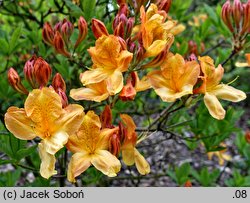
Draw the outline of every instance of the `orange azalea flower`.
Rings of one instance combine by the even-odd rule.
[[[193,92],[193,87],[197,81],[198,77],[200,73],[200,69],[198,63],[194,61],[185,62],[184,58],[178,54],[174,55],[168,54],[165,63],[161,66],[161,70],[155,70],[149,73],[148,76],[150,82],[156,93],[160,96],[163,101],[168,102],[173,102],[177,99],[185,95],[192,94]]]
[[[158,55],[161,51],[163,51],[166,46],[173,43],[174,37],[172,33],[170,33],[170,30],[174,28],[176,22],[169,20],[165,22],[167,15],[165,11],[158,11],[158,9],[156,5],[155,4],[151,4],[149,8],[148,8],[146,12],[143,6],[141,7],[140,12],[141,21],[140,30],[143,46],[146,50],[144,57],[150,57]]]
[[[34,89],[28,96],[24,104],[24,108],[10,107],[5,115],[5,124],[9,131],[16,137],[23,140],[31,140],[38,136],[43,140],[39,144],[39,152],[41,159],[40,173],[42,177],[47,178],[57,173],[54,169],[55,165],[55,153],[57,152],[67,143],[69,135],[75,133],[81,124],[84,115],[83,108],[79,105],[76,104],[70,105],[63,109],[60,96],[52,89],[46,87],[41,89]]]
[[[224,68],[220,65],[216,68],[214,67],[214,63],[213,59],[208,56],[203,56],[205,57],[199,57],[199,59],[201,66],[202,71],[204,75],[202,78],[203,82],[201,86],[197,89],[196,88],[195,93],[200,93],[205,94],[204,99],[205,104],[209,111],[210,115],[217,119],[224,119],[225,115],[225,111],[220,103],[218,99],[221,99],[230,101],[234,102],[238,102],[245,99],[246,98],[246,94],[245,93],[230,86],[229,85],[221,84],[220,83],[224,73]]]
[[[134,55],[126,50],[126,44],[123,39],[120,38],[113,35],[103,35],[97,39],[95,48],[94,46],[87,50],[90,54],[93,62],[93,66],[91,70],[86,71],[80,75],[80,79],[84,86],[87,85],[98,83],[105,80],[107,85],[107,90],[110,95],[114,95],[121,91],[123,84],[123,77],[122,72],[126,72],[128,68],[133,56]]]
[[[91,164],[97,169],[101,171],[104,174],[110,177],[114,177],[120,171],[121,165],[119,160],[107,150],[108,148],[110,136],[114,134],[119,129],[117,128],[110,129],[108,128],[101,129],[101,123],[99,117],[92,111],[90,111],[84,116],[82,124],[76,134],[70,136],[67,144],[67,148],[74,153],[70,161],[68,168],[68,180],[71,182],[75,182],[75,177],[79,176],[82,173],[89,168]]]
[[[122,123],[120,126],[122,134],[123,139],[121,147],[122,154],[122,158],[125,164],[129,166],[135,164],[137,169],[140,174],[145,175],[149,173],[150,171],[150,167],[148,163],[135,147],[136,145],[137,139],[137,135],[135,131],[136,127],[136,126],[132,118],[126,114],[121,114],[120,116],[125,126]]]
[[[209,161],[210,160],[211,160],[213,156],[217,156],[219,163],[220,166],[223,166],[225,161],[229,161],[233,158],[230,155],[226,154],[226,149],[222,149],[224,150],[209,152],[207,153]],[[223,142],[221,145],[222,147],[226,147],[226,146]]]

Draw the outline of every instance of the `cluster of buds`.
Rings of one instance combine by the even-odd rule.
[[[245,41],[246,35],[250,33],[250,0],[247,1],[247,3],[243,3],[242,4],[240,0],[234,0],[233,4],[231,6],[230,0],[227,0],[223,6],[221,15],[223,20],[225,24],[228,28],[233,34],[234,43],[233,45],[233,49],[237,52],[242,49],[245,43]]]
[[[52,70],[50,66],[43,58],[39,57],[38,58],[34,55],[33,57],[26,62],[23,70],[24,72],[25,79],[28,81],[32,88],[41,88],[47,85],[48,82],[51,76]],[[21,81],[21,79],[17,72],[14,68],[10,68],[8,72],[8,80],[13,89],[20,93],[24,94],[28,94],[29,92],[23,85]]]
[[[61,98],[62,106],[64,109],[67,105],[68,107],[68,99],[66,93],[66,85],[64,80],[60,74],[58,73],[56,73],[52,81],[52,86],[53,88]]]
[[[70,38],[74,30],[74,28],[73,24],[69,21],[65,19],[64,20],[59,22],[52,29],[52,26],[47,21],[44,25],[42,32],[42,34],[44,42],[51,46],[53,46],[58,53],[70,58],[70,54],[68,50],[70,47],[71,43]],[[74,45],[74,49],[76,49],[80,43],[84,40],[88,32],[87,23],[83,17],[80,17],[78,21],[78,28],[79,32],[77,40]]]
[[[123,4],[125,3],[121,4],[118,12],[113,22],[112,26],[114,34],[114,35],[119,36],[125,40],[129,38],[132,32],[132,29],[134,25],[134,18],[130,17],[128,18],[129,11],[128,8],[127,4]]]

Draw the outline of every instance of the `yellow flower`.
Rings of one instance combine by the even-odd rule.
[[[232,159],[230,155],[226,154],[226,149],[222,149],[224,150],[209,152],[207,153],[209,161],[210,160],[211,160],[213,156],[217,156],[219,163],[219,165],[223,166],[225,161],[230,161]],[[226,146],[223,142],[221,145],[221,146],[225,147]]]
[[[103,35],[98,38],[96,42],[95,47],[91,47],[88,51],[91,56],[93,62],[93,66],[91,70],[86,71],[80,75],[80,79],[84,86],[101,82],[105,80],[106,81],[107,89],[110,95],[114,95],[121,91],[123,84],[123,77],[122,72],[126,72],[128,68],[133,56],[133,54],[126,50],[126,44],[123,39],[120,38],[113,35]]]
[[[55,153],[59,151],[67,142],[70,135],[76,132],[80,125],[81,125],[84,113],[81,106],[76,104],[70,105],[63,109],[60,96],[52,89],[46,87],[41,89],[34,89],[28,96],[24,104],[24,108],[10,107],[5,115],[5,124],[9,131],[16,137],[23,140],[31,140],[38,136],[42,139],[38,146],[41,159],[40,173],[45,179],[57,173],[54,169],[55,165]]]
[[[177,99],[185,95],[192,94],[193,92],[193,87],[197,81],[198,77],[200,73],[200,69],[198,63],[194,61],[185,62],[184,58],[178,54],[174,55],[168,54],[167,58],[165,62],[161,67],[161,70],[155,70],[149,73],[148,76],[150,82],[156,93],[160,96],[163,101],[168,102],[173,102]]]
[[[245,99],[247,95],[243,92],[228,85],[223,84],[219,84],[223,76],[224,72],[224,68],[220,65],[216,68],[214,67],[214,63],[213,59],[207,56],[203,56],[205,57],[199,57],[199,59],[202,71],[204,75],[202,78],[203,79],[203,83],[202,84],[195,92],[205,94],[204,98],[204,102],[210,114],[211,115],[215,118],[220,120],[225,118],[225,111],[220,103],[218,99],[221,99],[230,101],[234,102],[238,102]]]
[[[122,133],[123,140],[121,148],[122,154],[122,158],[125,164],[129,166],[135,164],[138,171],[141,175],[145,175],[149,173],[150,171],[150,167],[148,163],[135,147],[136,146],[137,138],[136,131],[135,133],[136,126],[132,118],[126,114],[121,114],[120,116],[122,120],[125,125],[120,125]]]
[[[158,9],[156,5],[155,4],[151,4],[149,8],[148,8],[146,13],[144,7],[142,6],[140,10],[140,15],[141,19],[140,32],[142,39],[143,46],[146,50],[144,57],[150,57],[158,55],[167,45],[171,45],[174,39],[174,35],[169,31],[174,28],[176,22],[169,20],[165,22],[167,14],[163,11],[158,11]],[[178,33],[181,28],[179,29],[178,27],[178,29],[174,31],[174,33]]]
[[[101,171],[104,174],[110,177],[114,177],[120,171],[121,165],[118,159],[107,150],[108,148],[109,140],[110,136],[114,134],[119,128],[108,129],[108,128],[101,129],[101,123],[99,118],[93,111],[89,111],[84,117],[83,121],[79,129],[76,134],[70,136],[67,144],[67,148],[74,153],[70,161],[68,168],[68,180],[71,182],[75,182],[75,177],[79,176],[82,173],[89,168],[91,164],[97,169]]]

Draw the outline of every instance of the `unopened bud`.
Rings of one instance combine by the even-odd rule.
[[[103,35],[104,35],[108,36],[109,34],[104,23],[96,19],[92,19],[92,30],[95,37],[97,39]]]
[[[184,185],[184,187],[192,187],[192,184],[190,180],[187,180]]]
[[[23,94],[27,94],[29,93],[27,89],[25,88],[21,82],[20,76],[18,74],[14,68],[10,68],[8,72],[8,79],[9,83],[12,87],[12,88],[18,92]]]
[[[243,16],[243,8],[242,4],[240,0],[234,0],[233,6],[232,9],[233,17],[237,28],[238,30],[240,26],[241,16]]]
[[[118,156],[120,152],[121,144],[119,135],[116,133],[112,135],[111,134],[109,141],[109,149],[110,153],[114,155],[114,156]]]
[[[111,109],[109,105],[106,105],[103,111],[100,116],[100,120],[101,122],[102,128],[113,128],[112,121],[112,113]]]
[[[44,42],[48,44],[49,45],[53,45],[54,36],[54,32],[51,26],[48,22],[46,22],[43,27],[42,34],[42,35]]]
[[[167,14],[168,12],[169,11],[171,6],[172,0],[158,0],[157,5],[157,6],[159,10],[164,10]]]
[[[68,51],[66,51],[65,46],[64,40],[63,39],[61,35],[57,30],[54,38],[54,46],[56,51],[61,54],[67,57],[70,57],[70,55]]]
[[[53,79],[52,81],[52,85],[55,91],[57,91],[57,89],[61,89],[62,91],[66,92],[66,86],[65,82],[60,73],[56,73],[56,74]]]
[[[132,30],[134,26],[134,20],[135,22],[134,18],[129,18],[127,22],[126,31],[125,39],[129,38],[131,36]]]
[[[197,61],[197,58],[195,54],[193,53],[190,55],[189,56],[187,60],[190,61]]]
[[[62,108],[64,108],[68,106],[68,99],[66,94],[63,90],[59,89],[56,90],[56,91],[59,96],[60,96],[62,105]]]
[[[33,55],[31,59],[30,59],[26,62],[23,70],[24,72],[25,79],[28,81],[32,88],[37,88],[38,86],[38,85],[35,78],[34,69],[34,64],[37,58],[36,55]]]
[[[124,38],[124,32],[125,34],[124,28],[124,24],[121,22],[120,22],[114,31],[114,35],[117,36],[122,37],[120,38]]]
[[[248,129],[245,133],[245,138],[246,142],[250,144],[250,131]]]
[[[222,19],[225,24],[232,33],[234,32],[234,31],[232,23],[232,9],[231,7],[230,2],[231,1],[227,0],[224,4],[222,8],[222,14],[221,12]]]
[[[43,58],[39,57],[38,57],[35,62],[34,65],[34,73],[36,82],[38,83],[40,88],[46,86],[50,78],[52,71],[51,67],[50,66]]]
[[[244,35],[247,31],[248,33],[250,29],[250,1],[249,1],[245,4],[243,4],[243,18],[242,29],[240,35]]]
[[[66,20],[62,25],[61,28],[61,33],[64,41],[67,45],[69,42],[71,34],[72,35],[74,28],[74,27],[71,22],[70,22]]]
[[[60,34],[61,32],[62,23],[65,23],[60,21],[59,21],[59,22],[55,24],[54,29],[55,33],[57,30]],[[64,18],[64,20],[65,20],[65,19]]]
[[[81,16],[78,21],[78,28],[79,32],[77,41],[76,42],[74,48],[76,48],[86,37],[88,32],[88,28],[86,20]]]
[[[188,42],[188,51],[190,54],[194,54],[194,55],[198,56],[199,52],[198,51],[197,43],[191,40]]]

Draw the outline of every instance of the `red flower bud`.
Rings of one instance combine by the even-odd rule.
[[[38,83],[40,88],[46,86],[50,78],[52,71],[51,67],[50,66],[43,58],[39,57],[38,57],[35,62],[34,65],[34,73],[36,82]]]
[[[250,131],[248,129],[245,133],[245,138],[246,142],[250,144]]]
[[[56,92],[58,89],[60,89],[64,92],[66,92],[66,86],[65,82],[60,73],[56,73],[56,74],[53,79],[52,82],[52,86]]]
[[[159,10],[164,10],[167,14],[171,6],[172,0],[158,0],[157,5],[157,6]]]
[[[68,44],[69,40],[70,40],[70,36],[72,35],[74,28],[74,27],[71,22],[70,22],[66,20],[65,21],[62,25],[61,28],[61,32],[63,39],[66,44]]]
[[[54,46],[56,51],[61,54],[67,57],[70,57],[70,55],[68,51],[66,51],[65,46],[64,40],[63,39],[61,35],[57,30],[54,38]]]
[[[78,28],[79,32],[77,41],[76,42],[74,48],[76,48],[86,37],[88,32],[88,28],[86,20],[81,16],[78,21]]]
[[[25,88],[21,82],[20,76],[18,74],[14,68],[10,68],[8,72],[8,79],[9,83],[12,87],[12,88],[18,92],[23,94],[27,94],[29,93],[27,89]]]
[[[114,31],[114,35],[117,36],[121,36],[119,37],[124,38],[124,32],[125,34],[124,28],[124,24],[121,22],[120,22]]]
[[[234,0],[233,6],[232,8],[233,18],[235,22],[237,29],[240,27],[241,16],[243,16],[243,8],[242,4],[240,0]]]
[[[56,89],[58,90],[56,91],[59,96],[61,97],[62,107],[63,108],[67,107],[68,105],[68,100],[67,96],[65,92],[59,88],[60,89]]]
[[[222,19],[225,24],[233,34],[234,30],[232,24],[232,9],[230,3],[230,2],[231,1],[227,0],[226,4],[225,2],[222,8],[222,14],[221,12]]]
[[[250,1],[249,1],[245,4],[243,4],[243,18],[242,29],[240,35],[243,35],[250,30]]]
[[[42,34],[42,35],[44,42],[48,44],[49,45],[53,45],[54,36],[54,32],[51,26],[48,22],[46,22],[43,27]]]
[[[28,81],[32,88],[34,88],[34,89],[38,87],[38,85],[35,78],[34,69],[34,64],[37,58],[36,55],[33,55],[31,59],[30,59],[26,62],[23,70],[24,72],[25,79]]]
[[[115,134],[111,135],[109,141],[109,150],[114,156],[118,156],[119,155],[121,146],[120,137],[116,132]]]
[[[107,35],[108,36],[109,34],[104,23],[96,19],[92,19],[92,30],[95,37],[97,39],[103,35]]]
[[[114,126],[112,124],[112,114],[111,109],[109,105],[106,105],[103,111],[100,116],[100,120],[102,125],[102,128],[113,128]]]
[[[192,184],[190,180],[187,180],[184,185],[184,187],[192,187]]]

